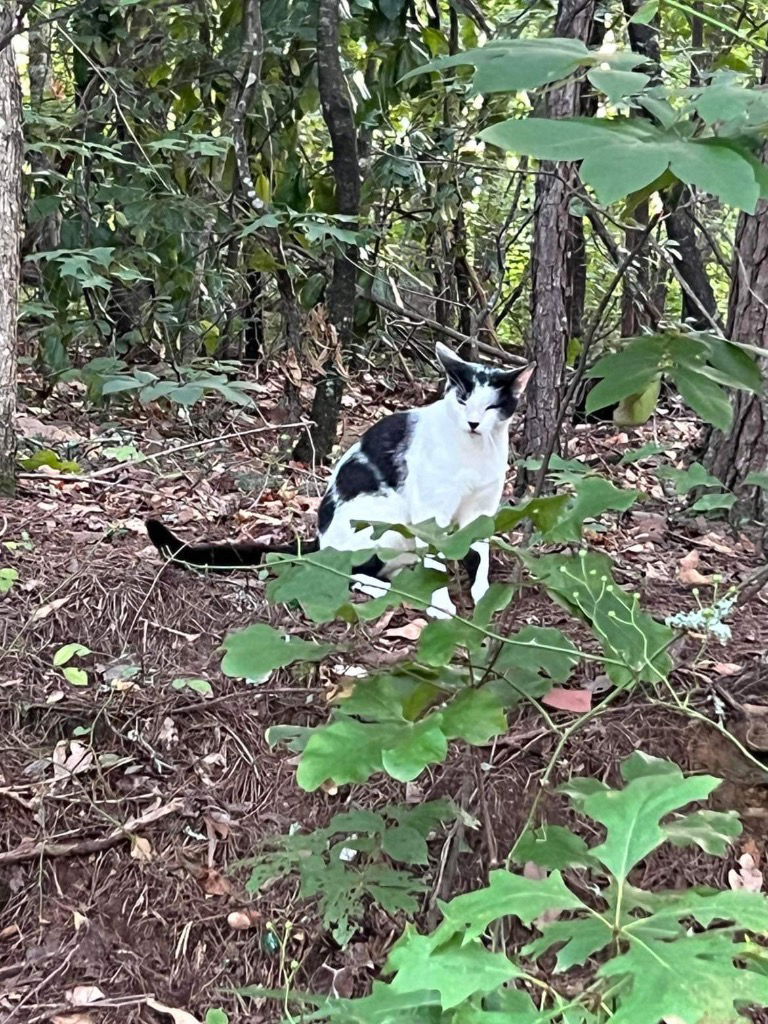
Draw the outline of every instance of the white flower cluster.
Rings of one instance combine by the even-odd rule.
[[[686,612],[680,612],[665,619],[666,624],[671,627],[698,632],[709,633],[723,644],[727,643],[731,638],[732,634],[730,626],[723,621],[733,608],[736,602],[736,592],[730,592],[708,607],[701,607],[697,610]]]

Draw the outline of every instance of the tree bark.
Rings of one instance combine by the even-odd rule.
[[[317,38],[318,81],[323,114],[331,139],[337,213],[352,219],[345,222],[345,228],[356,231],[361,191],[357,136],[353,107],[341,61],[340,26],[340,0],[319,0]],[[335,441],[343,390],[343,380],[334,361],[330,357],[323,375],[317,384],[311,415],[315,425],[299,442],[295,450],[296,457],[304,461],[326,459]],[[358,246],[340,245],[334,260],[332,280],[328,289],[327,303],[330,322],[336,332],[340,350],[345,356],[349,354],[353,338],[356,289]]]
[[[583,251],[583,221],[569,212],[572,199],[578,195],[580,186],[576,164],[542,161],[537,179],[535,207],[536,213],[532,248],[531,331],[531,352],[538,365],[529,387],[523,444],[525,455],[540,455],[547,450],[558,419],[568,345],[572,329],[578,329],[579,258]],[[595,0],[560,0],[554,35],[589,40],[595,11]],[[580,111],[581,83],[573,79],[548,91],[544,104],[546,116],[556,118],[575,116]]]
[[[0,494],[11,496],[15,493],[16,451],[15,413],[16,409],[16,349],[20,262],[23,137],[22,132],[22,107],[21,90],[10,41],[0,52]],[[16,2],[0,2],[0,39],[10,32],[15,22]]]
[[[765,472],[768,468],[768,401],[765,396],[737,391],[734,400],[734,419],[732,429],[726,437],[718,430],[711,431],[704,461],[710,471],[741,497],[737,507],[740,513],[764,521],[768,510],[765,490],[744,484],[749,472]],[[735,235],[733,268],[728,313],[727,336],[733,340],[765,347],[768,356],[768,202],[761,200],[754,215],[740,214]],[[763,148],[763,162],[768,164],[768,145]],[[768,357],[762,361],[764,376],[768,370]]]

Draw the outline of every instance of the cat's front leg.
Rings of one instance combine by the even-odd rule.
[[[471,550],[477,557],[472,560],[474,564],[474,577],[471,581],[470,592],[473,600],[476,605],[489,589],[489,560],[490,546],[488,541],[477,541],[471,545]]]

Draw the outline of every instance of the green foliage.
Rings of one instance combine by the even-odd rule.
[[[19,460],[20,465],[27,471],[33,471],[43,466],[62,473],[81,473],[81,468],[80,464],[72,460],[61,459],[57,453],[50,449],[42,449],[34,453],[31,457],[25,458]]]
[[[367,903],[371,899],[389,913],[415,913],[424,886],[410,872],[392,866],[389,861],[409,866],[426,864],[428,859],[427,837],[443,823],[455,819],[456,811],[449,801],[432,801],[414,807],[402,805],[386,806],[378,811],[354,810],[334,815],[327,827],[308,833],[297,831],[265,840],[254,857],[246,862],[252,871],[246,888],[251,892],[258,892],[276,878],[295,874],[299,876],[301,897],[317,900],[324,927],[331,931],[335,940],[343,947],[354,936]]]
[[[587,411],[592,412],[645,390],[663,373],[674,382],[688,405],[706,421],[727,432],[732,422],[732,409],[722,385],[757,393],[761,390],[761,378],[756,362],[737,346],[721,339],[706,335],[666,334],[629,339],[620,351],[603,357],[589,370],[587,376],[601,380],[590,392],[587,401]]]
[[[10,567],[2,567],[0,570],[0,594],[4,594],[9,592],[19,578],[18,570]]]
[[[265,624],[255,624],[244,629],[228,635],[222,646],[226,653],[222,661],[222,671],[227,675],[252,681],[262,681],[275,669],[289,665],[299,660],[312,662],[321,660],[336,649],[333,645],[315,643],[282,633]]]
[[[443,920],[431,934],[420,934],[408,926],[392,951],[386,968],[394,975],[389,984],[377,984],[368,998],[320,1003],[314,1019],[348,1022],[368,1020],[394,1021],[397,1010],[415,1013],[413,1020],[486,1024],[511,1020],[524,1024],[546,1021],[620,1021],[637,1024],[676,1017],[688,1024],[703,1024],[711,1020],[739,1022],[742,1005],[764,1005],[768,994],[768,977],[750,958],[750,935],[768,930],[768,901],[763,893],[698,888],[651,892],[637,888],[628,881],[635,867],[668,840],[681,845],[697,843],[709,852],[722,855],[741,829],[735,815],[709,811],[684,812],[687,805],[707,798],[719,781],[709,776],[685,776],[675,764],[637,752],[622,764],[623,787],[616,790],[592,778],[574,778],[560,787],[581,814],[602,827],[604,838],[591,846],[563,826],[543,826],[522,836],[514,852],[517,862],[531,861],[550,872],[539,878],[524,877],[504,868],[491,873],[488,886],[440,904]],[[508,916],[539,932],[513,955],[490,949],[486,937]],[[555,973],[547,972],[540,1003],[534,1004],[520,981],[537,980],[537,962],[552,951],[557,951]],[[569,982],[571,970],[578,969],[579,985]]]
[[[213,695],[213,689],[210,683],[206,680],[198,678],[191,678],[181,677],[173,680],[171,684],[172,688],[178,690],[183,690],[187,689],[204,697],[208,697]]]

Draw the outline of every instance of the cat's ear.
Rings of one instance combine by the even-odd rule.
[[[436,345],[436,355],[438,360],[447,376],[449,384],[454,386],[459,392],[466,393],[472,389],[472,367],[445,345],[439,342]]]
[[[498,376],[499,383],[510,390],[515,399],[519,399],[526,390],[536,368],[536,362],[532,362],[518,369],[509,371],[501,371]]]
[[[466,365],[464,360],[443,343],[437,342],[435,348],[436,357],[444,370],[450,375],[451,371]]]

